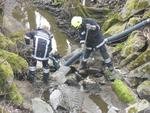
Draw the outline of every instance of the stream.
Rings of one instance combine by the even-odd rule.
[[[19,2],[14,8],[12,12],[13,17],[19,22],[23,25],[26,30],[31,30],[39,27],[43,24],[49,27],[54,35],[54,37],[52,41],[52,52],[57,52],[62,56],[63,56],[70,53],[79,46],[73,41],[68,38],[66,34],[65,34],[57,27],[55,18],[52,14],[47,11],[40,10],[30,5],[25,2]],[[88,99],[90,99],[96,104],[94,105],[100,109],[98,110],[103,112],[101,113],[107,113],[108,109],[107,107],[107,103],[99,96],[95,95],[91,94],[93,95],[88,95]],[[86,100],[87,103],[85,104],[88,106],[85,106],[89,108],[91,107],[87,105],[91,105],[89,100]],[[9,14],[9,11],[6,11],[6,14]],[[92,112],[88,112],[86,113],[90,113]],[[12,4],[10,3],[9,3],[10,5]],[[98,111],[94,112],[96,113]],[[12,6],[7,6],[10,7]],[[100,113],[99,111],[98,113]]]

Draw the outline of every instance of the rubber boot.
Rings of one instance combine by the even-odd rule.
[[[49,78],[49,73],[43,73],[43,82],[44,84],[48,84]]]
[[[27,77],[27,80],[33,84],[34,82],[35,84],[35,71],[30,71],[30,69]]]
[[[81,63],[79,67],[79,74],[84,74],[86,72],[87,66],[87,62],[83,61],[81,61]]]

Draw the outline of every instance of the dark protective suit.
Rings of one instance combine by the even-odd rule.
[[[35,81],[34,80],[36,68],[37,60],[42,61],[43,67],[43,80],[46,81],[47,81],[49,74],[49,64],[48,66],[49,53],[50,53],[52,49],[51,44],[51,39],[53,36],[51,33],[43,29],[36,29],[30,32],[27,32],[25,35],[25,41],[28,46],[30,43],[30,39],[33,40],[33,43],[32,56],[30,60],[29,67],[29,77],[31,78],[31,82]]]
[[[80,29],[79,27],[80,43],[83,44],[85,43],[86,45],[85,54],[84,52],[83,57],[81,65],[83,65],[80,67],[84,67],[83,64],[84,66],[86,62],[90,55],[93,50],[97,49],[101,52],[100,53],[102,56],[107,67],[112,68],[113,66],[111,60],[111,58],[110,58],[108,53],[107,52],[106,48],[104,44],[104,41],[102,33],[100,31],[100,27],[95,20],[88,18],[83,18],[83,20]],[[87,28],[87,24],[88,25],[92,26],[89,28]],[[88,34],[85,33],[89,32],[88,33]],[[87,38],[86,36],[87,34]]]

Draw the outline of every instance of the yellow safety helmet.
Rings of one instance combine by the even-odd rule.
[[[71,25],[76,28],[79,28],[81,26],[82,22],[82,17],[78,16],[74,16],[71,20]]]

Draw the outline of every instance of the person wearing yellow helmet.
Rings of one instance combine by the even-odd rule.
[[[83,48],[84,52],[82,60],[80,64],[82,64],[79,67],[79,73],[80,73],[84,72],[87,67],[87,61],[92,51],[97,50],[99,50],[101,55],[102,55],[103,58],[106,65],[107,68],[108,66],[108,69],[112,71],[114,68],[110,57],[105,46],[105,41],[107,40],[104,40],[102,33],[101,33],[99,24],[96,21],[96,20],[89,18],[83,18],[80,16],[74,16],[73,18],[72,16],[71,22],[71,26],[72,26],[77,29],[78,29],[80,40],[81,48]]]
[[[76,28],[79,28],[81,26],[82,22],[82,17],[78,16],[74,16],[71,21],[71,25]]]

